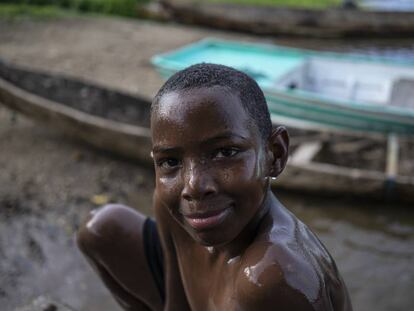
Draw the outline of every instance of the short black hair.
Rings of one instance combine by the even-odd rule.
[[[185,90],[199,88],[208,88],[217,86],[229,89],[239,97],[244,108],[256,124],[258,128],[262,138],[266,140],[271,136],[272,126],[270,115],[264,94],[254,79],[253,79],[246,74],[240,71],[230,67],[222,65],[207,63],[199,63],[191,66],[183,70],[177,72],[168,79],[155,96],[151,107],[152,112],[157,105],[160,99],[164,94]]]

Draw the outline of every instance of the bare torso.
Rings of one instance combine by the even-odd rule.
[[[219,247],[205,247],[196,242],[175,222],[160,223],[162,240],[167,226],[170,237],[170,243],[166,243],[166,251],[176,256],[176,264],[167,267],[166,274],[172,273],[181,279],[182,293],[177,296],[186,297],[190,309],[199,311],[234,310],[351,310],[347,291],[332,259],[315,235],[301,222],[284,208],[274,197],[271,207],[256,226],[254,238],[250,243],[242,243],[241,248],[233,248],[232,253]],[[167,294],[175,284],[167,282]],[[244,250],[243,245],[249,245]]]

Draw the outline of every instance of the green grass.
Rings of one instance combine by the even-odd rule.
[[[0,3],[0,18],[4,20],[16,20],[32,18],[37,19],[44,19],[59,18],[64,17],[71,16],[75,14],[75,12],[67,10],[62,9],[54,6],[40,6],[20,4],[6,4]]]
[[[137,17],[137,5],[150,2],[152,0],[0,0],[0,18],[5,19],[38,18],[38,19],[57,18],[74,15],[78,12],[82,12],[108,14],[132,17]],[[235,3],[241,4],[281,6],[311,8],[317,9],[338,6],[342,0],[192,0],[196,2]]]
[[[302,8],[321,9],[338,6],[341,4],[341,0],[206,0],[210,2],[221,3],[235,3],[239,4],[260,5],[282,6],[287,7]],[[197,0],[200,2],[205,2],[203,1]]]
[[[28,14],[33,13],[34,16],[48,14],[54,15],[55,13],[59,15],[59,10],[58,8],[71,10],[75,11],[95,13],[111,14],[125,16],[136,16],[136,8],[138,4],[149,2],[149,0],[0,0],[0,10],[13,14],[20,11],[24,11]],[[42,11],[41,7],[45,7],[45,11]]]

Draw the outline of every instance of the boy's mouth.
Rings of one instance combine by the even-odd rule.
[[[225,218],[226,218],[230,211],[230,207],[228,207],[223,209],[212,211],[205,212],[201,213],[195,213],[184,215],[184,217],[189,225],[195,229],[199,230],[211,228],[218,225],[223,222]]]

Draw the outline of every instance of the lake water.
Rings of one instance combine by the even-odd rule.
[[[414,1],[412,0],[362,0],[361,2],[360,0],[361,6],[371,9],[389,11],[414,11]]]

